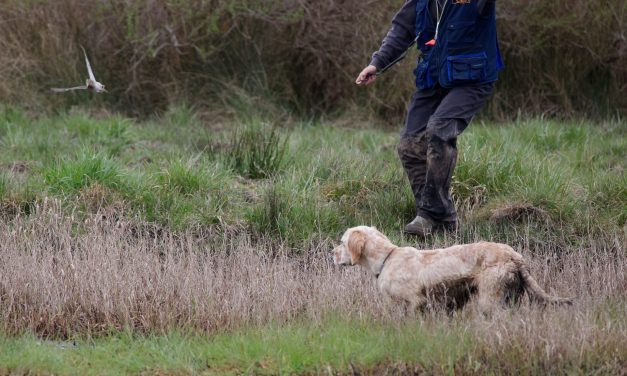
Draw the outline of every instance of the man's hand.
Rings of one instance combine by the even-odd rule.
[[[376,75],[377,69],[374,65],[370,65],[367,67],[361,72],[356,80],[356,84],[360,86],[366,86],[371,84],[376,80],[377,76]]]

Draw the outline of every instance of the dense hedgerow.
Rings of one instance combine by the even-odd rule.
[[[391,0],[366,4],[355,0],[271,0],[262,2],[247,0],[208,0],[105,2],[97,0],[41,1],[9,0],[0,4],[0,101],[27,104],[35,109],[65,107],[79,103],[118,109],[131,114],[152,114],[182,100],[208,107],[275,115],[286,110],[304,114],[327,114],[359,108],[361,113],[380,116],[389,121],[396,121],[402,117],[412,86],[411,70],[415,54],[380,81],[374,89],[359,90],[351,83],[387,31],[391,18],[402,2]],[[627,81],[627,8],[623,1],[581,0],[562,2],[497,0],[500,37],[507,66],[487,113],[493,117],[512,118],[522,113],[565,116],[613,116],[626,113],[627,105],[624,86]],[[48,87],[82,82],[86,74],[79,44],[87,47],[97,76],[111,91],[108,95],[95,98],[82,93],[51,96]]]

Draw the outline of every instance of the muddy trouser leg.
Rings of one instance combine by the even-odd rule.
[[[451,181],[457,158],[456,139],[461,122],[457,119],[443,119],[430,122],[424,138],[427,139],[426,168],[425,184],[421,193],[417,212],[422,216],[441,223],[457,223],[457,214],[450,193]]]
[[[426,181],[427,165],[427,141],[425,135],[425,131],[417,134],[409,135],[402,137],[398,146],[398,154],[407,176],[415,198],[416,206],[421,200],[421,195]]]
[[[487,85],[469,86],[453,88],[448,90],[435,112],[430,118],[426,128],[425,136],[427,145],[425,182],[421,192],[417,210],[418,214],[444,224],[454,224],[457,220],[457,214],[450,193],[451,181],[457,158],[457,150],[456,146],[457,136],[464,131],[474,116],[484,105],[492,91],[492,83]]]
[[[404,129],[401,133],[400,141],[397,149],[399,158],[407,175],[415,200],[417,209],[421,199],[421,195],[426,181],[427,167],[427,150],[428,144],[426,136],[426,130],[429,119],[436,110],[443,96],[441,89],[431,88],[433,89],[422,90],[415,93],[409,106]]]

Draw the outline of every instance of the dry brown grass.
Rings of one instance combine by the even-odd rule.
[[[90,220],[78,228],[53,205],[43,205],[33,218],[20,218],[1,225],[0,245],[0,324],[3,331],[15,333],[28,329],[46,336],[65,336],[75,333],[101,333],[111,329],[128,329],[141,332],[159,332],[171,329],[196,329],[209,331],[304,316],[315,319],[330,311],[353,313],[363,310],[382,314],[377,296],[372,288],[354,288],[370,285],[362,274],[342,272],[333,267],[325,243],[313,246],[306,257],[289,257],[290,250],[270,241],[253,241],[245,235],[185,234],[177,236],[125,224]]]
[[[339,269],[332,265],[329,253],[332,243],[324,241],[312,245],[306,252],[296,253],[276,241],[252,239],[244,234],[187,233],[179,235],[143,230],[126,222],[108,222],[97,216],[79,224],[50,201],[45,201],[29,218],[19,217],[0,223],[0,331],[14,335],[28,330],[52,338],[89,334],[96,335],[119,329],[145,333],[160,333],[175,330],[210,332],[251,325],[300,320],[319,322],[338,314],[344,317],[374,317],[384,322],[394,323],[404,320],[401,309],[385,305],[375,287],[374,279],[357,268]],[[469,311],[450,317],[440,313],[416,317],[430,327],[469,331],[478,343],[475,355],[496,359],[503,353],[503,370],[512,370],[507,359],[515,358],[544,369],[552,369],[551,359],[558,357],[585,364],[585,357],[596,351],[594,363],[602,358],[615,365],[627,356],[627,256],[617,238],[615,242],[590,240],[581,247],[559,255],[549,250],[521,250],[529,260],[534,277],[550,292],[576,298],[574,307],[542,310],[526,303],[519,308],[497,312],[488,318]]]

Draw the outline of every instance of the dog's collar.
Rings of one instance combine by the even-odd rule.
[[[394,248],[393,250],[388,253],[388,254],[384,259],[379,270],[375,275],[376,279],[377,277],[377,280],[382,271],[384,267],[386,262],[390,256],[395,250]]]

